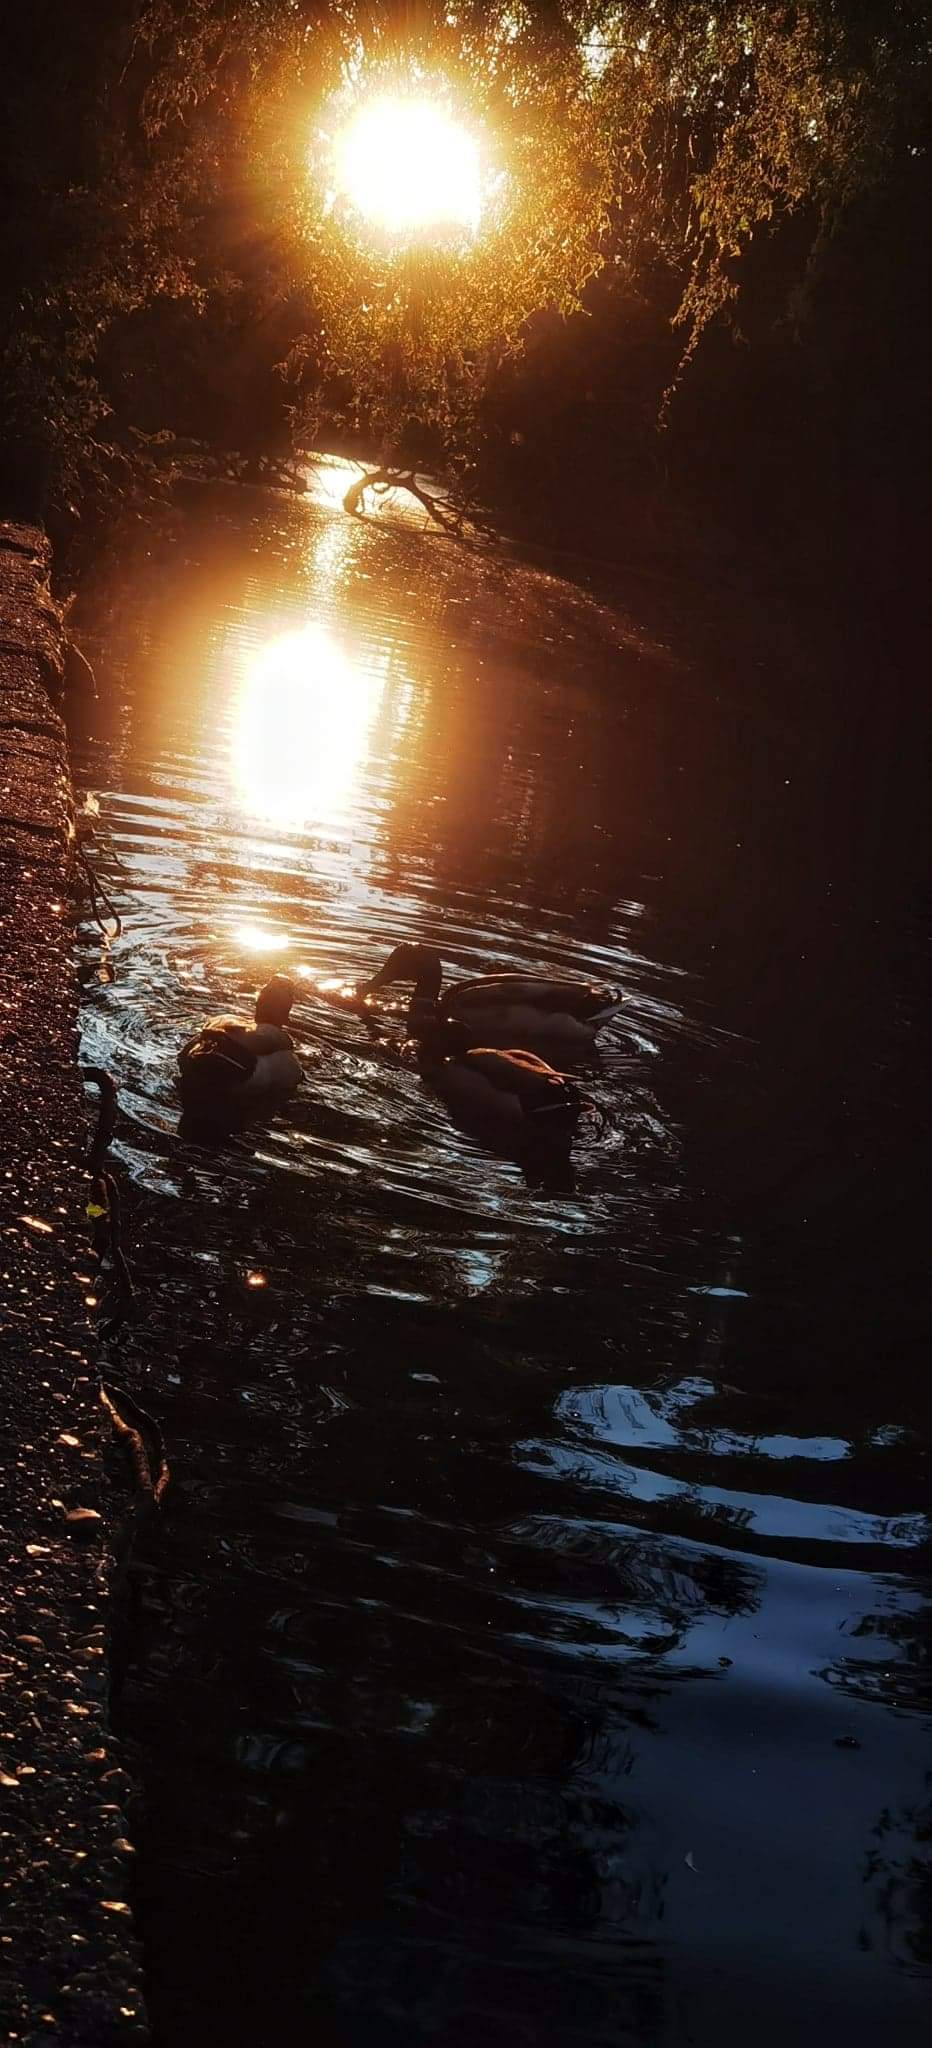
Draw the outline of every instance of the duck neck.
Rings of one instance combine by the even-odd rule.
[[[427,1042],[437,1035],[440,1024],[437,1001],[436,997],[426,997],[415,991],[408,1009],[407,1024],[409,1035],[421,1043]]]
[[[440,995],[443,971],[440,956],[432,947],[417,947],[415,960],[416,976],[412,1008],[415,1002],[436,1005]]]
[[[436,1071],[452,1056],[461,1055],[469,1049],[470,1035],[463,1026],[438,1017],[435,1005],[430,1005],[428,1015],[422,1015],[420,1027],[411,1031],[416,1044],[416,1058],[420,1073],[425,1074]]]

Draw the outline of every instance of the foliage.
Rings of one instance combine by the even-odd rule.
[[[253,212],[282,284],[307,313],[283,364],[295,434],[305,442],[334,424],[364,439],[382,461],[441,457],[462,473],[469,463],[480,396],[494,364],[518,349],[525,320],[541,304],[571,312],[598,264],[612,196],[611,152],[586,84],[584,57],[570,9],[516,10],[502,6],[424,7],[416,11],[352,8],[298,25],[288,1],[263,13],[266,52],[261,94],[235,93],[246,74],[245,55],[235,59],[236,38],[255,60],[251,7],[225,11],[226,61],[218,81],[201,17],[146,100],[146,118],[162,133],[214,94],[240,137],[240,178],[250,186]],[[437,97],[485,138],[485,175],[491,194],[479,236],[396,247],[356,232],[330,195],[332,140],[360,95],[412,90]],[[166,32],[162,0],[146,16],[145,33]]]
[[[119,65],[126,46],[120,23],[126,10],[79,0],[63,21],[57,6],[38,0],[29,12],[15,13],[4,28],[5,66],[0,84],[0,123],[3,202],[0,241],[0,437],[8,475],[17,457],[41,477],[52,471],[57,497],[108,492],[131,468],[127,440],[112,432],[112,406],[98,376],[101,345],[111,329],[157,299],[192,292],[192,275],[180,229],[179,186],[140,161],[122,119]]]
[[[720,0],[683,6],[664,0],[637,0],[598,10],[594,18],[601,60],[600,109],[617,136],[618,260],[637,278],[653,260],[673,275],[681,293],[673,319],[686,333],[684,360],[691,356],[705,327],[718,315],[735,311],[744,258],[754,237],[803,211],[808,220],[803,266],[844,219],[846,208],[874,186],[897,160],[920,147],[929,95],[930,30],[927,7],[904,0],[878,11],[868,0],[822,0],[810,5],[772,4],[772,0]]]
[[[918,0],[817,0],[793,6],[774,0],[406,0],[376,6],[365,0],[76,0],[63,14],[52,0],[36,0],[27,21],[11,20],[0,87],[0,168],[6,201],[0,233],[0,447],[52,472],[53,497],[94,496],[158,458],[160,425],[190,432],[195,414],[237,445],[289,428],[298,442],[343,430],[382,463],[442,462],[466,486],[473,474],[488,394],[522,355],[534,316],[547,309],[559,319],[608,304],[650,305],[679,328],[681,367],[716,317],[736,322],[752,245],[764,239],[786,304],[853,205],[923,148],[931,46],[927,10]],[[480,234],[433,246],[379,247],[328,201],[328,152],[333,132],[359,95],[386,87],[435,91],[485,139],[488,202]]]

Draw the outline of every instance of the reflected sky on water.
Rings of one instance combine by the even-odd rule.
[[[304,504],[216,492],[98,569],[81,602],[103,704],[74,722],[78,773],[101,800],[98,858],[126,921],[107,981],[85,943],[84,1057],[114,1072],[123,1104],[117,1146],[142,1305],[119,1368],[164,1423],[176,1476],[172,1509],[139,1556],[119,1709],[144,1758],[140,1893],[156,2017],[171,2048],[243,2025],[257,2042],[555,2045],[803,2038],[814,2010],[856,2042],[884,2023],[916,2041],[929,1962],[928,1839],[927,1397],[919,1374],[908,1147],[913,945],[899,843],[881,812],[882,732],[861,746],[812,692],[804,719],[745,648],[715,662],[682,628],[612,606],[556,575]],[[577,1149],[575,1187],[546,1193],[458,1130],[396,1049],[404,1008],[374,1037],[325,987],[369,974],[401,939],[434,943],[453,974],[512,968],[608,977],[629,995],[584,1078],[598,1109]],[[273,966],[295,974],[306,1085],[290,1114],[207,1152],[179,1137],[175,1050],[207,1012],[245,1006]]]

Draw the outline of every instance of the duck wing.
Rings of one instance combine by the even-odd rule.
[[[481,1074],[490,1085],[504,1095],[517,1099],[524,1115],[530,1119],[541,1119],[542,1129],[552,1119],[556,1130],[571,1120],[575,1124],[583,1100],[573,1081],[549,1066],[547,1062],[524,1050],[501,1051],[487,1048],[476,1048],[462,1056],[467,1069]]]
[[[277,1027],[255,1025],[243,1019],[227,1016],[212,1019],[180,1050],[179,1061],[183,1078],[193,1084],[221,1092],[240,1086],[253,1075],[261,1048],[255,1042],[270,1031],[278,1037]]]
[[[603,983],[586,982],[579,979],[504,973],[453,983],[440,999],[443,1014],[469,1020],[470,1016],[500,1008],[531,1009],[543,1016],[568,1015],[581,1022],[592,1021],[612,1013],[624,999],[618,987]]]

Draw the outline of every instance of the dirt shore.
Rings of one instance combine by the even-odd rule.
[[[104,2047],[147,2038],[132,1914],[132,1855],[126,1810],[133,1786],[108,1726],[107,1628],[111,1562],[104,1468],[104,1427],[97,1394],[86,1297],[91,1279],[82,1163],[87,1137],[77,1054],[72,888],[73,815],[64,725],[55,707],[63,674],[63,628],[48,591],[49,547],[41,531],[0,523],[0,1306],[0,1816],[0,1943],[0,2041]],[[74,1509],[92,1510],[78,1525],[66,1518]]]

